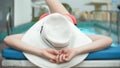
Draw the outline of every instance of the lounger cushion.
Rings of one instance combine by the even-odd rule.
[[[110,47],[106,49],[99,51],[90,53],[86,59],[87,60],[103,60],[116,59],[120,59],[120,46],[116,46],[118,47]],[[14,49],[12,48],[4,48],[2,51],[2,56],[7,59],[20,59],[21,61],[21,59],[25,60],[26,59],[22,52]]]
[[[115,43],[113,43],[109,48],[102,50],[90,53],[86,59],[87,60],[103,60],[116,59],[120,59],[120,45]],[[25,60],[26,58],[22,52],[18,50],[11,48],[7,47],[9,48],[4,48],[2,51],[2,56],[7,59],[17,59],[21,60],[21,59]],[[87,34],[99,34],[91,30],[82,28],[80,30]]]

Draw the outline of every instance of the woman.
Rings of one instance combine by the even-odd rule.
[[[21,39],[23,36],[23,34],[15,34],[17,35],[13,35],[7,36],[4,40],[4,42],[9,46],[16,49],[20,50],[24,52],[30,53],[41,57],[44,57],[50,61],[50,62],[55,63],[63,63],[68,62],[77,55],[85,53],[87,53],[103,49],[111,45],[112,41],[112,39],[110,37],[97,35],[88,35],[88,37],[92,39],[93,42],[84,46],[76,48],[65,48],[60,50],[56,50],[51,48],[47,48],[43,49],[36,48],[30,45],[26,44],[25,43],[21,41]],[[75,24],[76,24],[76,22],[75,18],[71,15],[70,14],[63,6],[58,0],[45,0],[47,4],[48,5],[51,12],[52,13],[59,13],[63,15],[69,20]],[[41,17],[42,18],[43,18],[47,15],[46,14]]]

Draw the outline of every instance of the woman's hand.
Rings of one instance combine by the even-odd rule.
[[[47,48],[45,49],[41,49],[42,53],[41,51],[41,56],[49,60],[50,62],[55,63],[56,63],[56,56],[59,54],[57,50],[51,48]]]
[[[74,57],[78,54],[77,53],[76,49],[72,48],[66,48],[59,50],[59,53],[56,58],[56,63],[61,63],[68,62]]]
[[[76,49],[72,48],[65,48],[60,50],[56,50],[51,48],[47,48],[45,49],[41,49],[41,57],[43,57],[49,60],[50,62],[60,64],[58,63],[63,63],[68,62],[74,57],[78,54],[77,53]]]

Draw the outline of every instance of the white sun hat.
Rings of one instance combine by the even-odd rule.
[[[55,14],[51,14],[40,20],[31,27],[25,34],[22,39],[22,41],[28,44],[33,45],[33,46],[41,49],[42,48],[53,48],[58,50],[59,49],[67,47],[74,48],[76,48],[92,42],[92,40],[83,33],[70,21],[64,16],[58,13],[53,13]],[[39,67],[46,68],[69,68],[74,66],[80,63],[87,57],[88,53],[79,55],[74,57],[71,61],[65,63],[59,64],[52,63],[47,60],[43,58],[32,54],[24,53],[24,54],[28,60],[34,64]]]

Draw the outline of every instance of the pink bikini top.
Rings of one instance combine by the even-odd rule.
[[[73,23],[76,24],[76,19],[73,15],[69,14],[65,14],[68,16],[72,19]],[[49,15],[49,13],[48,15],[47,13],[42,15],[38,18],[41,19]]]

